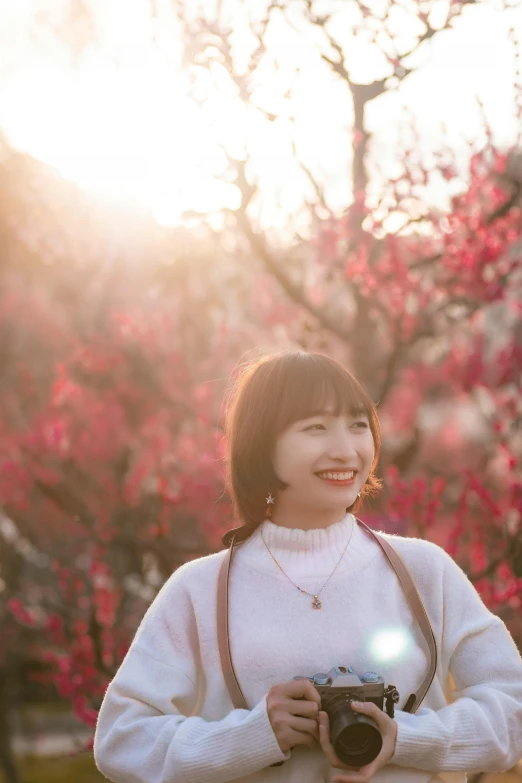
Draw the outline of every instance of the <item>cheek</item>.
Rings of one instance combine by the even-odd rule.
[[[275,451],[274,464],[281,474],[299,474],[304,470],[309,471],[310,465],[322,451],[317,438],[315,442],[313,438],[288,437],[283,439],[278,443]]]
[[[274,453],[273,463],[277,473],[281,478],[291,472],[300,452],[299,447],[294,438],[288,435],[281,438],[275,446]]]
[[[363,449],[364,454],[367,461],[371,464],[375,455],[375,446],[373,438],[370,432],[369,435],[364,444]]]

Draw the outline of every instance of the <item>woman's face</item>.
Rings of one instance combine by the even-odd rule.
[[[274,466],[277,476],[290,486],[285,490],[277,490],[272,519],[275,523],[295,527],[320,527],[330,524],[344,517],[347,508],[354,503],[369,474],[374,456],[374,444],[367,414],[333,416],[329,407],[325,412],[293,423],[279,435],[274,452]],[[328,478],[325,473],[333,474]]]

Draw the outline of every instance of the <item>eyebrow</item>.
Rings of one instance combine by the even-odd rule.
[[[318,416],[324,416],[333,417],[334,413],[329,409],[327,410],[315,410],[306,416],[301,420],[306,420]],[[358,416],[360,415],[368,417],[367,411],[363,407],[353,406],[348,410],[352,416]]]

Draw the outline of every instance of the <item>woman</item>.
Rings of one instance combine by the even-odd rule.
[[[420,708],[413,714],[403,711],[405,697],[419,687],[429,662],[416,624],[400,583],[377,542],[359,526],[353,515],[365,498],[381,489],[375,473],[381,442],[376,408],[357,380],[338,363],[322,354],[288,351],[266,356],[242,368],[227,413],[227,482],[237,516],[246,528],[246,540],[237,547],[230,576],[229,623],[231,658],[249,709],[234,709],[220,667],[216,630],[216,583],[226,550],[184,564],[169,578],[148,610],[101,706],[94,743],[95,760],[101,772],[116,783],[331,783],[424,783],[443,780],[466,781],[465,771],[505,771],[522,758],[522,660],[504,623],[488,610],[460,567],[439,546],[424,540],[380,533],[393,545],[413,577],[431,622],[439,653],[436,674]],[[397,687],[401,697],[393,719],[372,703],[353,708],[375,720],[383,739],[381,752],[372,762],[360,768],[343,765],[330,744],[328,718],[309,676],[348,664],[358,675],[372,670]],[[450,674],[454,682],[456,700],[448,704]]]

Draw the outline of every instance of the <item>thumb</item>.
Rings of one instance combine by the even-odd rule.
[[[377,705],[372,702],[352,702],[351,706],[354,712],[367,715],[369,717],[376,723],[379,729],[384,728],[391,719]]]
[[[372,702],[362,702],[355,701],[351,702],[352,709],[356,712],[366,714],[370,717],[375,718],[383,714],[381,710]]]

